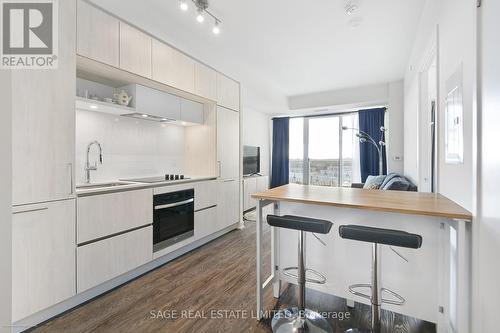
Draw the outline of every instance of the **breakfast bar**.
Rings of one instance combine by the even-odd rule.
[[[328,234],[318,236],[308,232],[304,244],[306,266],[324,275],[326,284],[307,284],[309,288],[357,302],[369,304],[369,300],[349,293],[349,286],[355,284],[365,284],[370,282],[371,247],[366,243],[340,238],[338,230],[341,225],[356,225],[397,230],[420,235],[422,239],[421,247],[417,249],[388,246],[381,246],[380,257],[380,283],[383,288],[392,290],[404,298],[404,305],[384,304],[381,308],[435,323],[438,332],[466,332],[469,324],[471,229],[472,214],[441,194],[428,193],[371,190],[352,188],[330,187],[290,184],[251,195],[257,202],[257,248],[256,252],[257,272],[257,315],[260,320],[264,313],[263,304],[263,289],[272,286],[275,297],[279,297],[281,281],[297,284],[297,280],[282,272],[283,268],[297,265],[297,234],[294,230],[271,227],[271,273],[269,277],[263,276],[263,225],[266,221],[263,208],[273,204],[274,216],[294,215],[331,221],[334,225]]]

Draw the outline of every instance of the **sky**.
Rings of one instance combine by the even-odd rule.
[[[309,159],[339,159],[339,128],[340,117],[336,116],[330,116],[328,117],[314,117],[308,118],[309,124]],[[289,159],[303,159],[304,140],[303,136],[304,118],[290,118]],[[354,130],[347,130],[342,132],[343,136],[342,144],[343,158],[352,158],[356,144],[358,144]],[[358,122],[356,114],[350,114],[342,117],[342,125],[349,127],[357,127]]]

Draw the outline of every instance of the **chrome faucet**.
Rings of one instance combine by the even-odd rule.
[[[85,172],[85,183],[90,183],[90,171],[94,171],[97,170],[97,162],[95,162],[93,166],[90,165],[89,158],[91,148],[94,144],[98,146],[99,152],[99,162],[102,166],[103,161],[102,154],[102,147],[101,145],[97,140],[90,142],[87,147],[86,153]]]

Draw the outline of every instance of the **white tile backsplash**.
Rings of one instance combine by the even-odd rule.
[[[91,182],[100,182],[126,178],[159,175],[167,173],[182,173],[184,168],[185,128],[179,125],[167,124],[129,118],[96,112],[76,110],[76,183],[84,183],[84,170],[86,147],[91,141],[96,140],[101,143],[103,150],[103,164],[98,166],[98,171],[91,171]],[[92,147],[90,162],[98,161],[97,147]]]

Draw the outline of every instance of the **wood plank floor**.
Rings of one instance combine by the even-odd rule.
[[[247,222],[245,229],[234,231],[92,301],[33,329],[32,332],[75,332],[211,332],[271,332],[269,318],[258,323],[255,318],[255,223]],[[385,311],[383,313],[384,332],[416,332],[434,333],[436,327],[432,324]],[[339,312],[349,311],[343,299],[309,290],[306,297],[309,307],[320,311]],[[369,307],[357,303],[355,309],[351,310],[351,320],[329,320],[337,333],[353,325],[366,328],[369,324]],[[270,287],[264,295],[265,306],[269,309],[285,307],[290,304],[295,304],[295,287],[286,285],[279,302],[272,297]],[[270,235],[269,228],[264,229],[264,248],[269,249]],[[265,266],[269,267],[269,251],[265,255]],[[177,318],[164,318],[169,315]]]

